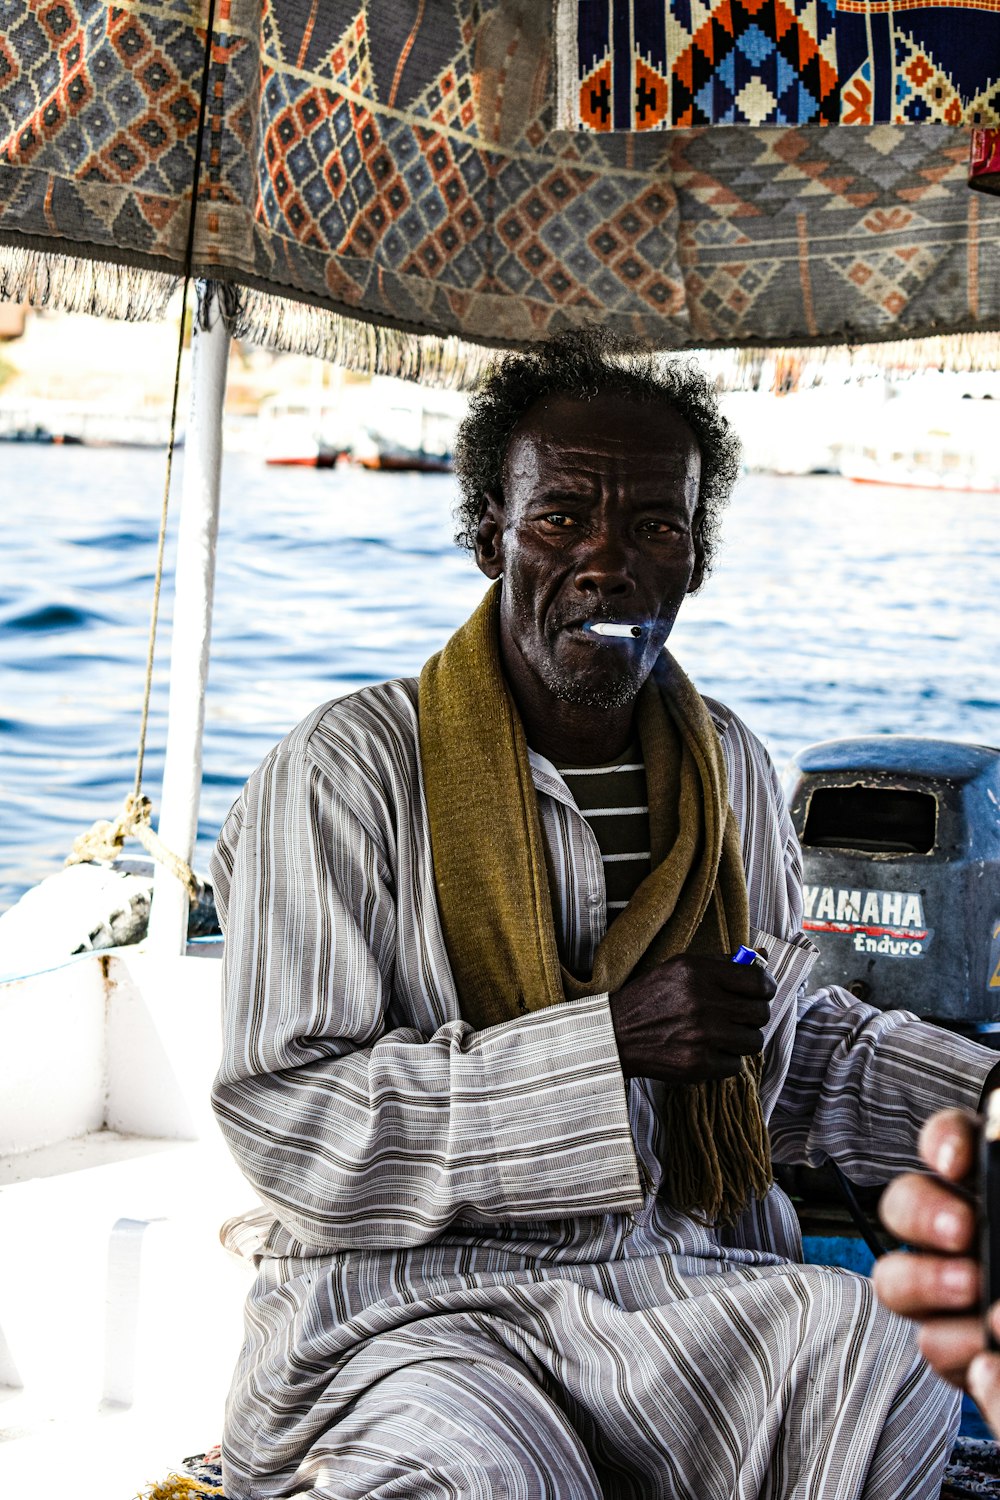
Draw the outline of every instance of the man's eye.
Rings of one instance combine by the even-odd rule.
[[[572,527],[575,523],[574,519],[570,516],[564,513],[549,513],[541,517],[545,522],[561,528],[565,528]]]

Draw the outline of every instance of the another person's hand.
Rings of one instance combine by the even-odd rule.
[[[684,954],[676,956],[630,982],[610,997],[611,1013],[624,1076],[650,1077],[674,1084],[688,1084],[738,1075],[744,1056],[760,1053],[776,984],[763,964],[737,965],[728,959]]]
[[[952,1190],[947,1184],[961,1185],[971,1174],[975,1163],[977,1127],[976,1116],[957,1110],[947,1110],[934,1115],[924,1126],[919,1141],[920,1156],[936,1177],[906,1174],[891,1182],[881,1200],[880,1214],[885,1224],[899,1239],[928,1253],[894,1253],[880,1258],[872,1272],[876,1293],[887,1307],[920,1322],[919,1345],[928,1362],[942,1377],[970,1392],[989,1423],[1000,1434],[1000,1355],[985,1352],[984,1328],[978,1309],[981,1270],[975,1257],[976,1209],[969,1197]],[[990,1310],[994,1335],[1000,1335],[1000,1303]]]

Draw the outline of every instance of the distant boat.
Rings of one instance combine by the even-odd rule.
[[[76,434],[54,433],[39,425],[32,428],[19,428],[5,432],[0,432],[0,442],[25,444],[58,445],[83,445],[83,439]]]
[[[274,453],[265,456],[265,463],[270,466],[303,467],[322,469],[330,469],[336,466],[337,462],[348,456],[348,450],[337,448],[327,448],[317,444],[315,453],[304,452],[281,455]]]
[[[466,409],[466,398],[458,393],[403,385],[397,381],[374,380],[360,411],[361,423],[351,442],[350,462],[371,471],[449,473],[453,470],[452,455],[458,424]]]
[[[330,469],[342,458],[369,471],[450,473],[456,428],[466,408],[466,398],[457,392],[431,390],[380,377],[331,390],[327,387],[267,398],[260,407],[258,444],[267,465]]]
[[[938,388],[939,383],[925,383],[880,405],[876,417],[838,450],[841,473],[855,482],[942,491],[987,493],[1000,492],[1000,454],[995,441],[1000,407],[991,399],[958,395]]]
[[[149,449],[166,447],[169,435],[169,412],[156,408],[127,411],[113,411],[95,402],[80,400],[21,398],[6,404],[0,412],[0,442],[74,446]],[[176,434],[175,447],[184,446],[184,432],[182,427]]]
[[[338,430],[342,417],[339,403],[325,393],[312,400],[308,392],[285,397],[273,396],[262,404],[259,415],[259,444],[266,464],[271,465],[328,469],[334,466],[347,447]]]
[[[382,449],[372,454],[351,456],[351,462],[371,471],[449,473],[453,471],[453,460],[450,454],[433,454],[422,450]]]
[[[1000,493],[1000,476],[979,481],[975,478],[936,472],[929,466],[906,462],[881,464],[862,454],[841,472],[854,483],[957,493]]]

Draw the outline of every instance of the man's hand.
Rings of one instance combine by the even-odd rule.
[[[877,1296],[892,1310],[920,1321],[919,1346],[928,1361],[941,1376],[970,1392],[995,1430],[1000,1433],[1000,1355],[984,1353],[985,1339],[977,1304],[980,1294],[980,1268],[975,1256],[976,1206],[947,1185],[962,1183],[973,1171],[976,1148],[976,1117],[954,1109],[934,1115],[924,1126],[918,1143],[921,1157],[937,1178],[908,1173],[892,1181],[882,1198],[879,1212],[887,1227],[902,1240],[930,1254],[897,1253],[882,1257],[872,1272]],[[994,1334],[1000,1334],[1000,1303],[990,1311]]]
[[[610,998],[611,1013],[624,1076],[650,1077],[672,1084],[690,1084],[737,1075],[744,1057],[762,1051],[763,1031],[769,1018],[769,1004],[776,991],[775,980],[761,964],[737,965],[724,958],[680,954],[625,985]]]

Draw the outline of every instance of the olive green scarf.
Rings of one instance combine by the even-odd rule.
[[[499,650],[500,584],[421,672],[419,694],[420,747],[438,901],[447,949],[464,1016],[477,1030],[573,998],[620,989],[628,979],[681,952],[727,955],[748,937],[748,904],[739,837],[728,794],[721,744],[701,697],[666,652],[638,697],[637,719],[649,794],[652,870],[600,942],[590,977],[578,978],[560,964],[545,849],[523,727],[502,673]],[[729,1223],[772,1183],[769,1148],[758,1092],[760,1059],[753,1059],[736,1078],[664,1089],[665,1187],[672,1205],[710,1220]]]

